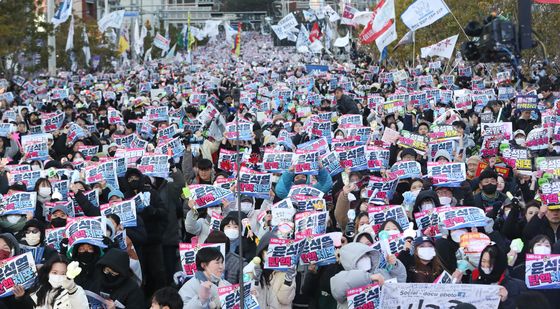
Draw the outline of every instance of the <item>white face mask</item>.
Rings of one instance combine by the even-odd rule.
[[[464,230],[455,230],[451,231],[451,237],[454,242],[459,243],[460,243],[460,239],[462,235],[466,233]]]
[[[400,231],[398,230],[387,230],[388,235],[391,236],[395,235],[400,234]]]
[[[423,211],[425,211],[433,209],[435,207],[434,203],[430,202],[424,202],[423,204],[422,202],[421,209]]]
[[[246,214],[253,210],[253,204],[250,202],[242,202],[241,205],[241,212],[246,213]]]
[[[547,246],[539,245],[535,245],[533,249],[533,253],[536,254],[540,254],[547,255],[551,254],[551,248]]]
[[[231,240],[234,240],[238,238],[239,236],[239,230],[235,228],[226,228],[228,229],[224,229],[224,232],[227,237]]]
[[[63,282],[64,282],[66,276],[63,275],[49,274],[49,278],[48,281],[50,285],[54,288],[56,288],[61,287]]]
[[[40,169],[42,168],[38,165],[32,165],[31,167],[32,171],[42,170]]]
[[[38,193],[40,197],[46,198],[50,196],[52,192],[50,187],[40,187]]]
[[[525,139],[523,138],[516,138],[515,141],[518,145],[523,146],[525,145]]]
[[[32,246],[38,245],[40,243],[40,239],[41,235],[40,233],[28,233],[30,234],[26,234],[25,238],[27,243]]]
[[[418,257],[423,260],[430,261],[434,258],[436,254],[435,249],[434,247],[419,247],[418,250]]]
[[[368,271],[371,269],[371,259],[368,257],[370,256],[365,255],[358,260],[356,264],[357,269],[362,270],[367,272]]]
[[[492,272],[493,268],[489,268],[481,267],[481,270],[487,275],[488,275]]]
[[[358,232],[361,233],[368,231],[369,231],[370,226],[367,224],[365,224],[363,225],[358,228]]]
[[[440,197],[439,200],[440,198],[440,203],[444,206],[449,206],[451,204],[452,200],[452,198],[450,197]]]
[[[350,193],[349,193],[347,197],[349,202],[352,202],[356,200],[356,198],[354,194]]]
[[[18,223],[22,217],[21,215],[8,215],[7,214],[6,219],[9,223],[14,224]]]

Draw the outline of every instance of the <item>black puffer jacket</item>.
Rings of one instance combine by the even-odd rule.
[[[129,269],[129,258],[127,253],[119,249],[111,249],[98,261],[93,283],[91,287],[91,291],[97,294],[108,294],[113,301],[119,302],[127,308],[146,308],[145,303],[144,295],[142,291],[135,281],[131,278],[131,273]],[[109,267],[112,271],[120,273],[118,277],[107,280],[103,270],[105,267]]]

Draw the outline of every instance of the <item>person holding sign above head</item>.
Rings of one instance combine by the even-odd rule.
[[[542,205],[537,215],[534,215],[526,225],[523,231],[524,240],[531,239],[537,235],[542,234],[548,236],[552,244],[554,244],[558,242],[560,238],[560,205]]]
[[[292,186],[293,185],[310,184],[311,182],[310,176],[303,174],[294,174],[294,166],[292,165],[288,172],[282,174],[275,188],[276,197],[280,200],[286,198]],[[332,187],[333,182],[331,177],[326,169],[319,163],[319,172],[316,179],[317,180],[313,187],[320,190],[326,194]]]
[[[194,276],[189,280],[180,288],[179,293],[183,301],[183,309],[221,308],[218,292],[218,287],[230,285],[231,284],[221,278],[224,272],[224,258],[220,251],[216,248],[207,247],[199,250],[196,256],[196,263],[197,271]]]
[[[89,309],[89,303],[83,288],[75,283],[73,279],[81,270],[77,262],[68,263],[62,256],[56,255],[43,266],[39,269],[37,278],[33,286],[26,292],[25,296],[21,296],[20,302],[26,305],[22,307],[41,309]],[[15,294],[17,299],[21,291],[16,289]]]
[[[340,250],[340,260],[344,270],[340,272],[331,278],[331,287],[332,295],[337,301],[340,308],[346,306],[346,291],[350,289],[361,287],[373,283],[377,283],[381,286],[387,280],[394,279],[398,282],[406,282],[407,278],[406,269],[402,263],[392,255],[395,260],[390,259],[386,260],[388,265],[384,268],[380,267],[383,258],[380,252],[362,243],[357,243],[353,242],[344,246]]]

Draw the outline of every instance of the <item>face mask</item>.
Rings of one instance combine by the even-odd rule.
[[[367,272],[368,271],[371,269],[371,259],[367,256],[363,256],[357,261],[356,265],[357,269],[362,270]]]
[[[483,192],[489,195],[496,193],[497,187],[497,185],[493,184],[487,184],[489,185],[484,185],[482,188]]]
[[[451,231],[451,237],[454,242],[459,243],[460,243],[460,239],[462,235],[466,233],[464,230],[455,230]]]
[[[230,240],[234,240],[238,238],[239,236],[239,230],[234,228],[227,228],[229,229],[224,229],[224,232],[226,235]]]
[[[452,198],[450,197],[441,197],[439,198],[441,203],[441,204],[445,206],[449,206],[451,204]]]
[[[241,211],[244,213],[248,213],[253,210],[253,204],[250,202],[242,202],[241,205]]]
[[[36,171],[41,169],[42,168],[38,165],[32,165],[31,168],[33,171]]]
[[[525,139],[523,138],[516,138],[515,141],[518,145],[523,146],[525,145]]]
[[[12,224],[16,224],[22,217],[21,215],[7,215],[6,218],[7,221]]]
[[[66,222],[67,220],[63,218],[57,217],[59,218],[53,218],[51,221],[51,225],[54,227],[64,227],[66,226]]]
[[[487,275],[491,274],[491,273],[493,269],[491,268],[489,268],[481,267],[482,272]]]
[[[38,193],[40,197],[46,198],[50,196],[52,192],[50,187],[40,187]]]
[[[35,246],[39,244],[41,235],[40,233],[28,233],[30,234],[26,234],[25,238],[27,243],[32,246]]]
[[[49,274],[48,283],[54,288],[62,287],[61,286],[65,279],[65,276],[63,275]]]
[[[137,190],[138,189],[140,184],[139,180],[133,180],[129,182],[130,189],[131,187],[133,190]]]
[[[535,254],[540,254],[547,255],[551,254],[551,248],[547,246],[540,245],[536,245],[535,247],[534,245],[533,252]]]
[[[365,224],[361,226],[358,229],[358,231],[359,233],[363,233],[369,230],[370,226],[367,224]]]
[[[294,181],[294,185],[299,185],[306,184],[306,179],[300,179],[296,181]]]
[[[108,154],[109,156],[114,157],[116,153],[116,151],[109,151]]]
[[[429,203],[423,203],[421,206],[421,210],[424,211],[430,210],[434,208],[436,206],[431,202],[427,202]]]
[[[80,262],[81,264],[88,265],[94,262],[95,258],[95,253],[91,252],[84,252],[82,253],[77,253],[76,256],[76,260]]]
[[[418,250],[418,257],[423,260],[430,261],[436,256],[435,248],[431,247],[419,247]]]
[[[0,261],[1,261],[10,257],[11,257],[11,251],[4,250],[0,250]]]
[[[398,230],[387,230],[388,235],[391,236],[395,235],[400,234],[400,231]]]

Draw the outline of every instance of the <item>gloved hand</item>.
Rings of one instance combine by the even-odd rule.
[[[512,240],[511,244],[510,245],[510,249],[520,254],[523,249],[524,245],[523,241],[519,238]]]
[[[258,281],[259,281],[262,275],[263,270],[262,269],[260,266],[261,265],[256,265],[254,268],[253,272],[255,277],[255,280]]]
[[[487,234],[491,234],[493,231],[494,220],[492,218],[486,217],[486,226],[485,224],[484,229],[486,233]]]
[[[77,288],[77,286],[73,279],[69,279],[67,276],[62,283],[62,287],[68,291],[71,294],[75,292]]]
[[[74,261],[69,264],[68,263],[66,277],[69,279],[73,279],[75,278],[81,273],[82,269],[79,265],[79,262],[75,261]]]
[[[285,281],[292,282],[293,282],[294,279],[297,273],[296,269],[295,267],[291,267],[287,269],[285,273]]]

